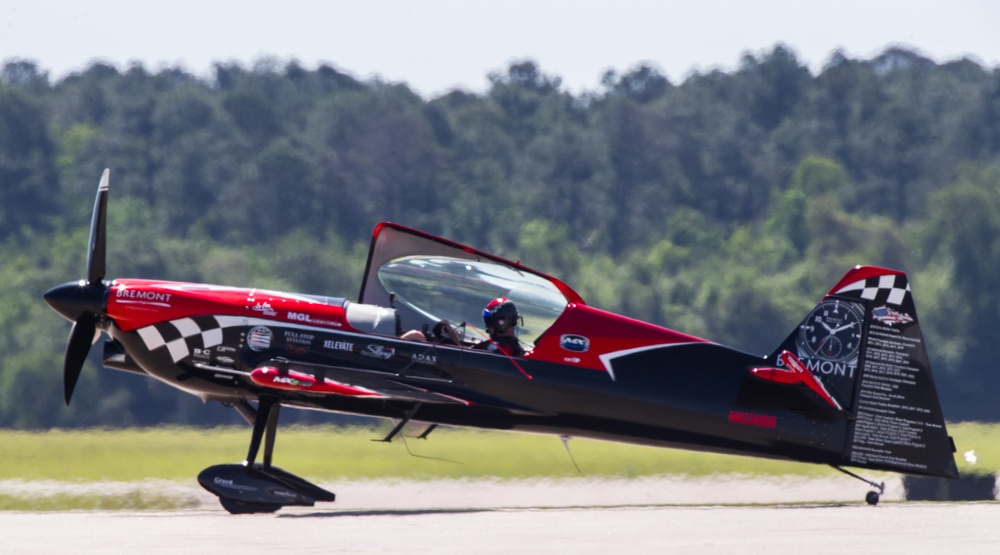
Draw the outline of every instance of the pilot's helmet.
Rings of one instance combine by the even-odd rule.
[[[503,297],[491,300],[483,311],[483,317],[485,325],[487,329],[493,328],[497,332],[504,332],[509,327],[515,327],[520,316],[514,303],[508,299]]]

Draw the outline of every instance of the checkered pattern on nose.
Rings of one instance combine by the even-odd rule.
[[[834,292],[834,294],[852,296],[874,301],[897,305],[902,304],[910,290],[908,282],[905,275],[883,275],[857,281],[847,285]]]
[[[164,346],[170,354],[173,361],[177,362],[190,355],[193,349],[207,349],[221,344],[223,339],[223,329],[245,324],[246,319],[241,317],[221,316],[206,316],[203,317],[184,318],[140,328],[137,332],[151,352]]]

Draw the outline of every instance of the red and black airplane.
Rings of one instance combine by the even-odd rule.
[[[334,500],[334,494],[271,464],[280,406],[384,417],[400,421],[385,439],[390,441],[408,422],[471,427],[556,434],[656,446],[801,461],[832,466],[873,486],[865,500],[876,505],[883,486],[843,468],[850,467],[957,478],[953,442],[947,433],[908,281],[903,271],[857,266],[838,281],[780,346],[767,357],[749,354],[703,339],[591,307],[566,283],[515,262],[393,223],[380,223],[375,229],[358,300],[246,288],[144,279],[105,280],[106,211],[109,171],[105,170],[99,185],[92,218],[86,279],[59,285],[44,294],[45,302],[73,324],[66,352],[63,393],[68,404],[90,348],[104,333],[103,366],[145,375],[202,398],[234,407],[254,426],[245,463],[209,466],[197,478],[232,513],[273,512],[283,506]],[[475,317],[496,296],[513,300],[521,315],[519,339],[527,353],[517,357],[470,347],[485,338]],[[443,320],[451,323],[456,333],[439,335],[429,330]],[[428,332],[412,340],[411,328]]]

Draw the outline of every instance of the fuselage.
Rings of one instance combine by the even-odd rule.
[[[460,346],[405,340],[397,337],[392,308],[352,303],[344,299],[223,286],[120,278],[111,284],[107,300],[108,333],[115,342],[105,363],[112,367],[141,372],[206,400],[232,402],[276,395],[283,405],[390,418],[411,417],[416,420],[451,425],[569,435],[661,446],[824,462],[840,458],[847,422],[835,416],[817,422],[785,417],[782,411],[736,410],[750,369],[763,359],[693,337],[581,305],[569,306],[526,356],[515,358]]]

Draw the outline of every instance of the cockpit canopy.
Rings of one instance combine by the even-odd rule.
[[[376,228],[359,302],[387,306],[391,303],[397,308],[403,329],[420,329],[446,318],[454,327],[468,321],[468,333],[481,335],[485,333],[482,317],[483,309],[490,300],[499,297],[506,297],[515,303],[523,320],[519,330],[519,339],[530,346],[562,313],[570,302],[584,304],[578,294],[560,281],[513,262],[395,224],[382,223]]]

